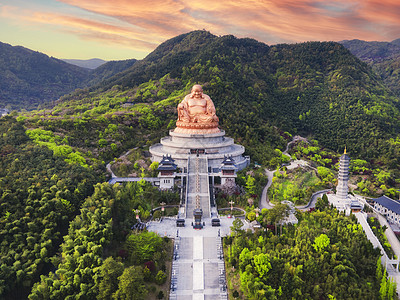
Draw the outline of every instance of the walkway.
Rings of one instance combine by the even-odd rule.
[[[268,178],[268,181],[266,185],[263,190],[259,203],[259,208],[261,209],[265,208],[267,209],[271,209],[275,206],[273,204],[269,202],[268,195],[268,190],[272,184],[272,182],[273,174],[278,170],[271,171],[267,169],[266,168],[265,172]],[[313,194],[312,195],[307,205],[297,206],[295,207],[303,211],[306,211],[310,209],[315,207],[315,204],[318,198],[325,193],[326,193],[332,189],[327,189],[319,191],[318,191]]]
[[[234,218],[221,217],[221,227],[211,227],[211,219],[205,220],[205,227],[200,230],[195,230],[187,223],[185,227],[177,228],[175,225],[175,219],[165,219],[160,222],[150,222],[148,226],[148,230],[174,239],[174,258],[172,266],[170,298],[168,299],[189,300],[228,299],[226,282],[225,269],[221,237],[229,235]],[[245,222],[246,228],[248,228]]]
[[[111,179],[107,182],[110,184],[114,184],[118,182],[137,182],[141,180],[142,178],[142,177],[116,177]],[[143,179],[144,180],[152,183],[157,182],[158,182],[161,180],[157,177],[143,177]]]
[[[208,165],[207,156],[197,156],[193,155],[189,156],[188,163],[188,172],[186,206],[186,218],[193,218],[193,210],[199,205],[203,212],[203,218],[210,218],[210,193],[209,188]]]
[[[265,168],[265,173],[268,177],[268,181],[266,185],[263,190],[259,203],[259,208],[261,209],[265,208],[267,209],[271,209],[275,206],[269,202],[268,195],[268,190],[272,184],[274,174],[278,169],[271,171]],[[312,195],[308,204],[301,206],[295,206],[299,209],[305,211],[309,210],[311,208],[315,207],[315,204],[319,196],[331,190],[330,188],[325,190],[317,191]],[[307,161],[301,160],[297,160],[295,161],[291,161],[287,168],[292,169],[299,167],[299,166],[304,167],[306,166],[316,170],[316,168],[311,167]],[[281,153],[291,158],[292,157],[288,154],[289,146],[294,143],[298,141],[303,141],[309,143],[307,139],[300,136],[294,136],[292,140],[287,145],[285,151]]]
[[[385,266],[389,277],[393,279],[396,283],[399,288],[400,284],[400,274],[398,268],[399,260],[389,259],[381,244],[378,239],[374,234],[367,221],[366,214],[363,212],[358,212],[353,215],[355,215],[359,223],[362,227],[368,239],[372,244],[374,248],[379,248],[381,252],[382,256],[382,265]],[[395,269],[394,265],[397,266]],[[394,249],[394,247],[391,248]]]

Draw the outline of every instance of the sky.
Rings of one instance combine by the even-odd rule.
[[[100,58],[105,60],[142,59],[164,41],[181,34],[196,30],[206,30],[216,35],[224,35],[231,34],[239,38],[249,37],[270,45],[281,43],[295,43],[309,41],[335,41],[357,39],[372,41],[391,41],[400,37],[400,0],[256,0],[88,0],[0,0],[0,42],[22,46],[59,58],[79,59]]]

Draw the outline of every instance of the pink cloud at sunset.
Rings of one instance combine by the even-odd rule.
[[[242,1],[224,0],[220,1],[210,0],[197,1],[177,0],[152,0],[148,1],[126,0],[39,0],[40,5],[20,6],[25,0],[17,0],[4,5],[0,4],[0,16],[9,22],[18,22],[21,30],[26,26],[36,25],[53,32],[64,32],[78,37],[82,42],[87,41],[105,43],[110,46],[124,47],[139,51],[150,52],[160,43],[177,35],[194,30],[205,29],[216,35],[232,34],[238,37],[251,37],[268,44],[300,42],[314,40],[331,40],[336,41],[350,39],[389,41],[400,37],[400,2],[392,0],[347,0],[325,1],[299,0],[278,0],[266,1],[256,0]]]

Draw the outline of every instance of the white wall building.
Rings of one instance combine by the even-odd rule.
[[[374,199],[373,198],[374,204],[374,208],[380,213],[384,216],[386,216],[387,220],[391,223],[396,223],[394,224],[400,225],[400,202],[397,201],[390,198],[386,196],[381,196],[381,197]]]

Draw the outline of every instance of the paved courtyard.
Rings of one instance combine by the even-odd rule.
[[[148,230],[174,239],[174,257],[172,269],[172,275],[170,295],[170,299],[177,299],[182,300],[191,299],[195,300],[227,299],[226,280],[221,237],[230,234],[230,227],[235,219],[224,217],[220,219],[221,223],[221,227],[212,227],[210,218],[204,220],[205,226],[200,230],[195,230],[191,225],[191,219],[185,219],[186,223],[185,227],[176,227],[176,219],[172,218],[159,221],[150,222],[148,226]],[[249,228],[246,222],[244,228]]]

